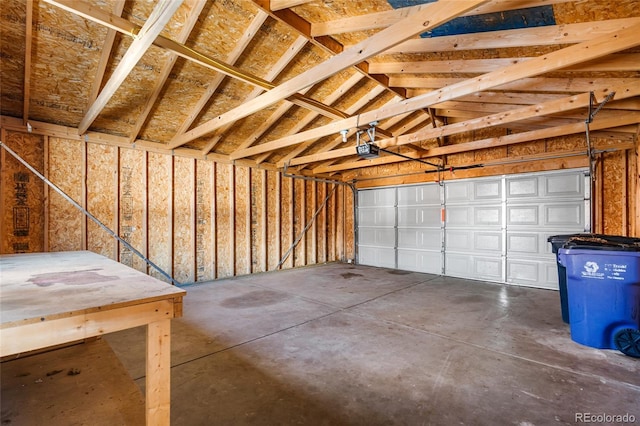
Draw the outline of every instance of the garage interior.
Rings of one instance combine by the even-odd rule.
[[[640,417],[640,369],[637,358],[574,343],[560,312],[557,265],[548,237],[581,232],[640,237],[638,138],[640,134],[640,13],[637,1],[497,0],[404,1],[398,0],[273,0],[145,1],[1,0],[0,161],[0,254],[93,252],[186,291],[182,316],[171,321],[171,419],[173,424],[575,424],[587,413]],[[2,357],[2,424],[143,424],[145,420],[145,330],[138,326],[61,347]]]

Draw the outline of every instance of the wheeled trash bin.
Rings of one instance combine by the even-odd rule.
[[[570,321],[571,340],[594,348],[611,349],[615,348],[627,355],[640,358],[640,244],[633,241],[626,243],[615,236],[616,241],[611,241],[605,236],[599,236],[598,241],[570,240],[558,251],[559,262],[566,268],[568,309]]]

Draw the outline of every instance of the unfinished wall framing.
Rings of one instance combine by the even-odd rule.
[[[352,238],[353,216],[352,190],[339,186],[324,206],[320,206],[336,184],[291,179],[276,171],[241,166],[97,143],[24,133],[2,129],[2,140],[94,216],[180,283],[187,283],[354,258],[353,243],[343,239]],[[2,253],[49,251],[90,250],[162,279],[160,274],[52,190],[2,149]],[[292,253],[279,268],[278,263],[311,219],[316,210],[320,210],[315,220]],[[28,215],[14,213],[15,207],[28,209]],[[16,175],[21,182],[12,182]]]

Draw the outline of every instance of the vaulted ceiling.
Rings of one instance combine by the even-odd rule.
[[[397,0],[163,0],[157,1],[1,0],[1,111],[3,123],[55,135],[72,134],[101,142],[266,167],[286,168],[316,175],[338,175],[350,170],[414,158],[443,162],[442,155],[584,132],[586,118],[593,114],[590,129],[594,135],[622,142],[637,140],[640,115],[640,8],[637,0],[608,1],[526,0],[441,0],[437,2]],[[400,153],[371,160],[356,156],[355,144],[373,139],[385,151]]]

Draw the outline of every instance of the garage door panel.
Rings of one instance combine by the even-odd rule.
[[[363,265],[376,266],[382,267],[395,268],[395,249],[393,248],[370,247],[366,246],[359,246],[359,263]]]
[[[459,230],[445,229],[445,251],[464,252],[473,252],[473,230]]]
[[[414,226],[437,227],[441,227],[441,210],[440,206],[412,206],[408,207],[398,207],[397,211],[398,217],[398,226]]]
[[[572,202],[574,203],[550,204],[546,204],[542,206],[544,214],[544,226],[559,227],[567,227],[584,229],[585,218],[583,202]]]
[[[538,260],[530,259],[527,260],[523,259],[518,260],[510,258],[507,262],[507,282],[522,285],[543,288],[558,289],[557,274],[557,269],[554,262],[553,266],[547,262]]]
[[[364,190],[358,192],[358,203],[359,207],[368,207],[391,206],[395,206],[396,192],[395,188],[382,188],[384,189]]]
[[[552,175],[543,177],[544,187],[544,197],[550,197],[575,198],[582,198],[584,191],[584,187],[585,177],[583,173],[577,173],[575,174],[564,174]]]
[[[446,226],[455,228],[460,227],[474,227],[481,226],[485,227],[490,226],[501,227],[502,221],[502,206],[498,205],[472,205],[470,206],[461,206],[447,207],[445,214]]]
[[[537,177],[529,176],[530,177],[516,178],[507,178],[507,199],[530,198],[538,198],[540,191]]]
[[[424,205],[441,205],[440,188],[438,184],[431,184],[429,185],[411,186],[398,188],[398,205],[401,206]]]
[[[358,236],[359,244],[367,246],[395,247],[395,230],[392,228],[372,228],[360,227],[359,229]]]
[[[507,206],[507,227],[514,226],[539,226],[540,224],[539,206],[534,204],[530,204],[528,205],[511,205]]]
[[[387,226],[395,226],[395,208],[381,207],[379,208],[374,208],[358,209],[358,221],[360,226],[372,226],[376,227]]]
[[[474,190],[473,192],[475,200],[483,200],[481,201],[494,200],[499,201],[502,197],[502,183],[500,178],[495,180],[485,180],[473,183]]]
[[[440,250],[441,248],[441,231],[440,229],[400,228],[397,230],[398,236],[398,247],[401,248],[419,249]]]
[[[502,206],[483,206],[481,207],[473,207],[474,211],[474,226],[496,226],[500,227],[502,223]]]
[[[503,257],[498,257],[478,256],[478,255],[454,253],[445,253],[445,275],[471,279],[494,281],[503,281],[502,271],[503,269]]]
[[[424,251],[418,250],[398,249],[398,269],[427,273],[438,274],[442,274],[442,253],[439,251]]]
[[[501,179],[485,179],[476,181],[467,181],[445,182],[445,204],[450,204],[476,202],[500,201],[502,197],[502,186]]]
[[[474,245],[473,247],[475,251],[479,251],[490,252],[494,253],[501,254],[503,250],[503,239],[502,232],[482,231],[478,231],[474,233]]]

